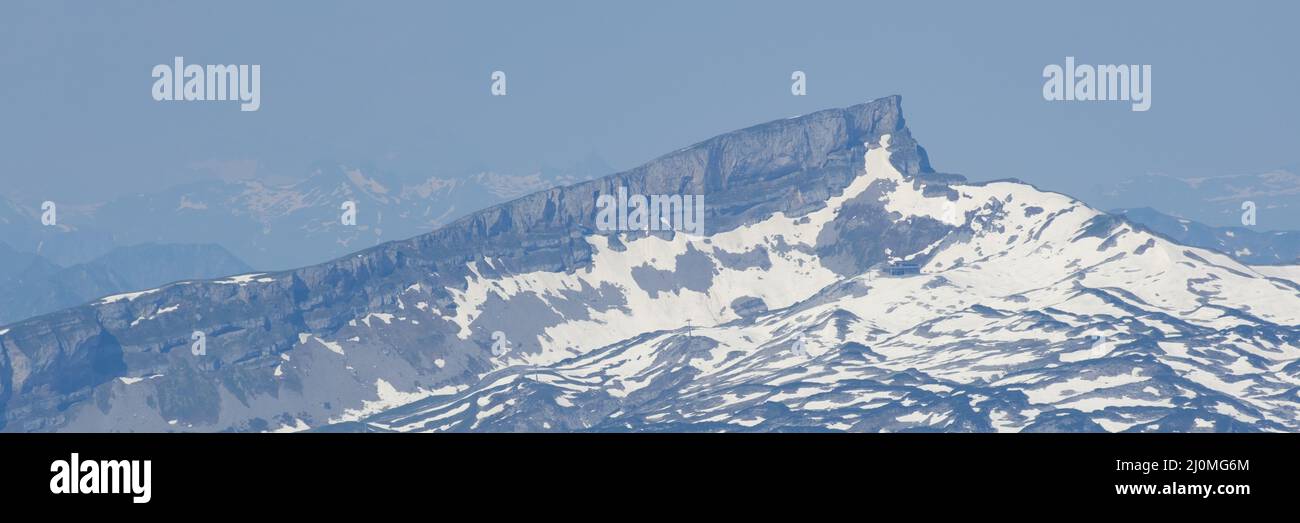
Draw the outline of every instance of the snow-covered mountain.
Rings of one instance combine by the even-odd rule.
[[[924,185],[909,180],[889,162],[889,134],[866,152],[864,173],[824,208],[801,216],[775,215],[765,220],[706,238],[641,239],[620,252],[598,247],[591,272],[556,277],[540,272],[472,280],[456,304],[461,316],[473,318],[490,301],[537,295],[555,309],[563,293],[612,283],[621,288],[637,288],[636,266],[667,272],[695,267],[694,278],[713,281],[697,290],[683,285],[600,316],[548,328],[536,354],[524,354],[457,394],[436,396],[366,419],[368,427],[398,430],[616,430],[1083,431],[1296,430],[1300,395],[1295,326],[1300,319],[1300,267],[1247,267],[1223,255],[1170,243],[1070,198],[1013,182],[950,186],[957,200],[924,196]],[[894,253],[872,238],[844,234],[884,216],[896,224],[925,223],[940,228]],[[919,264],[920,273],[892,276],[862,265],[875,261]],[[744,316],[733,305],[757,297],[769,309]],[[856,254],[840,264],[832,262],[831,247]],[[569,352],[577,344],[601,346],[595,351]],[[751,260],[738,266],[726,260],[746,256]],[[696,328],[682,328],[692,318],[702,319]]]
[[[1250,267],[1212,250],[1183,246],[1065,196],[1011,180],[976,184],[935,172],[905,125],[897,96],[735,131],[671,153],[630,171],[529,195],[467,216],[436,231],[305,269],[175,285],[118,296],[14,325],[0,332],[5,431],[108,430],[695,431],[1300,431],[1300,266]],[[638,194],[706,194],[706,234],[603,231],[596,227],[596,197],[624,187]],[[193,331],[205,333],[207,355],[190,352]]]

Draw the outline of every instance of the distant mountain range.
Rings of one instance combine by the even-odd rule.
[[[978,183],[935,171],[903,118],[899,97],[744,128],[677,150],[626,172],[535,192],[478,210],[426,233],[299,269],[184,282],[114,295],[0,328],[0,429],[7,431],[846,431],[861,432],[934,431],[1300,431],[1300,265],[1249,265],[1212,249],[1180,244],[1173,236],[1183,224],[1135,225],[1139,212],[1108,215],[1075,198],[1007,180]],[[295,216],[314,234],[343,235],[317,221],[343,195],[422,215],[407,192],[358,174],[271,194],[293,194],[225,207],[262,209],[258,215]],[[647,195],[706,195],[704,234],[608,230],[597,225],[597,200],[620,190]],[[1209,232],[1195,241],[1219,241]]]
[[[132,290],[150,288],[182,280],[205,279],[251,271],[249,267],[219,245],[165,245],[147,244],[117,248],[89,262],[62,268],[38,255],[18,252],[0,242],[0,325],[86,303],[96,298]]]
[[[1209,249],[1227,254],[1240,261],[1251,264],[1291,264],[1300,263],[1300,231],[1273,231],[1263,232],[1251,228],[1238,226],[1214,227],[1190,220],[1167,215],[1150,208],[1115,210],[1111,212],[1125,217],[1130,221],[1144,226],[1181,244]]]
[[[430,177],[414,183],[395,176],[372,176],[350,167],[319,167],[304,181],[275,185],[239,180],[218,180],[174,186],[155,193],[130,195],[91,205],[58,205],[56,226],[43,226],[39,201],[31,198],[0,197],[0,312],[0,326],[113,294],[154,287],[179,280],[212,278],[253,271],[246,259],[259,268],[284,268],[308,265],[335,258],[362,247],[425,233],[459,215],[527,193],[578,180],[605,166],[595,154],[566,170],[545,169],[526,175],[506,175],[485,171],[457,179]],[[357,226],[344,226],[340,220],[344,200],[357,204]]]
[[[1251,228],[1258,231],[1300,230],[1300,176],[1292,170],[1283,169],[1263,173],[1194,178],[1183,178],[1160,174],[1149,174],[1131,178],[1112,186],[1098,187],[1089,194],[1081,195],[1097,207],[1108,209],[1147,208],[1157,209],[1166,214],[1212,226],[1224,226],[1233,227],[1241,225],[1242,203],[1250,200],[1256,207],[1256,225]]]
[[[428,232],[474,210],[545,188],[574,182],[601,163],[591,160],[568,171],[540,171],[526,175],[508,175],[486,172],[455,178],[426,177],[415,182],[344,166],[321,166],[304,180],[276,186],[247,180],[215,180],[181,185],[146,194],[134,194],[91,205],[59,205],[57,226],[41,226],[39,199],[0,198],[0,239],[18,252],[35,253],[56,264],[64,266],[87,262],[119,247],[146,244],[219,244],[242,260],[262,270],[287,269],[333,259],[359,249]],[[342,206],[347,200],[356,204],[356,226],[341,224]]]

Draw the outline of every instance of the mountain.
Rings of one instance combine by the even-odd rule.
[[[62,266],[85,262],[110,251],[115,245],[110,233],[98,227],[93,217],[96,206],[61,205],[55,208],[55,224],[43,225],[41,219],[42,200],[25,196],[0,197],[0,244],[4,244],[7,251],[37,255],[51,263]],[[11,274],[6,270],[3,274]]]
[[[1162,174],[1148,174],[1130,178],[1112,186],[1098,186],[1086,197],[1097,207],[1106,209],[1127,208],[1155,208],[1169,214],[1213,226],[1240,226],[1244,202],[1253,202],[1256,207],[1256,230],[1300,230],[1300,208],[1295,203],[1300,193],[1300,177],[1292,167],[1255,174],[1239,174],[1193,178],[1183,178]]]
[[[1133,209],[1118,209],[1110,212],[1123,216],[1131,222],[1144,226],[1175,241],[1180,244],[1214,250],[1228,255],[1244,263],[1253,264],[1294,264],[1300,261],[1300,231],[1277,231],[1261,232],[1245,227],[1214,227],[1190,220],[1167,215],[1148,207]]]
[[[26,253],[15,250],[2,242],[0,242],[0,281],[3,281],[21,272],[26,269],[42,257],[31,253]]]
[[[84,303],[94,298],[136,289],[149,288],[180,280],[212,278],[225,275],[244,273],[251,269],[224,249],[214,245],[170,245],[144,244],[118,248],[90,262],[63,268],[36,255],[19,253],[1,245],[0,251],[9,251],[5,258],[19,263],[2,263],[0,273],[0,325]]]
[[[172,244],[216,244],[227,248],[237,257],[265,270],[298,267],[336,258],[366,247],[427,232],[473,210],[553,186],[575,182],[594,165],[602,165],[593,157],[568,170],[546,169],[521,176],[485,171],[461,177],[442,178],[434,176],[411,180],[398,176],[339,165],[319,164],[305,180],[273,185],[253,180],[213,180],[179,185],[151,193],[131,194],[93,205],[58,206],[58,226],[41,226],[39,199],[0,199],[0,238],[20,252],[37,252],[55,264],[64,266],[87,262],[118,247],[149,243]],[[342,224],[344,201],[356,205],[356,225]]]
[[[531,194],[468,215],[430,233],[373,247],[327,263],[288,271],[188,282],[113,296],[0,329],[0,399],[6,431],[400,430],[405,431],[1292,431],[1300,429],[1300,266],[1250,266],[1210,250],[1182,245],[1075,199],[1012,180],[977,183],[934,171],[905,123],[898,96],[737,130],[678,150],[629,171]],[[622,189],[641,195],[705,195],[704,233],[620,232],[599,227],[597,201]],[[206,354],[194,354],[196,332]]]

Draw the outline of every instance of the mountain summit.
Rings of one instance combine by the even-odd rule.
[[[971,184],[958,176],[935,173],[905,124],[898,96],[737,130],[684,148],[624,173],[535,193],[471,214],[436,231],[297,270],[178,284],[111,297],[0,329],[0,406],[7,431],[426,430],[829,430],[870,431],[1298,430],[1300,266],[1251,267],[1212,251],[1182,246],[1070,198],[1012,181]],[[597,197],[621,190],[639,194],[705,195],[705,234],[603,231],[595,225]]]

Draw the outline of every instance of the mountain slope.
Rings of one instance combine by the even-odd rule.
[[[887,145],[868,151],[865,173],[822,211],[797,218],[780,216],[697,242],[682,238],[677,252],[712,247],[817,252],[827,232],[871,217],[870,209],[891,214],[895,224],[962,215],[934,244],[895,253],[922,266],[920,274],[892,277],[873,269],[838,277],[780,267],[779,254],[762,270],[731,271],[718,262],[707,294],[686,290],[637,322],[652,332],[632,337],[608,330],[625,322],[609,321],[547,330],[555,350],[580,338],[603,347],[552,362],[532,354],[456,393],[435,396],[364,419],[364,427],[380,430],[617,430],[1084,431],[1297,430],[1300,289],[1297,266],[1252,268],[1214,252],[1180,246],[1066,197],[1010,182],[954,186],[956,213],[945,213],[945,198],[927,198],[885,159]],[[675,310],[689,310],[686,316],[707,317],[732,289],[762,289],[776,309],[745,319],[719,307],[714,325],[689,329],[671,326]],[[510,299],[532,293],[551,297],[576,282],[548,282],[538,273],[475,283]],[[777,276],[821,290],[815,294],[781,293]],[[463,304],[478,307],[487,293],[467,292]],[[664,254],[665,246],[639,250],[643,259]],[[870,238],[856,238],[853,248],[870,254]],[[612,254],[608,260],[597,255],[594,266],[627,262]]]
[[[0,333],[5,430],[300,430],[304,428],[410,430],[1296,430],[1300,270],[1289,266],[1254,268],[1209,251],[1181,246],[1069,198],[1014,182],[967,184],[959,177],[935,173],[905,125],[897,96],[735,131],[680,150],[630,171],[529,195],[470,215],[434,232],[295,271],[178,284],[119,296],[20,323]],[[596,197],[623,187],[636,194],[706,194],[705,235],[605,232],[595,227]],[[205,334],[207,355],[191,354],[191,333]],[[493,354],[498,331],[510,340],[508,352]]]
[[[1245,227],[1214,227],[1193,221],[1163,214],[1150,208],[1138,208],[1111,211],[1167,237],[1180,244],[1211,249],[1227,254],[1244,263],[1253,264],[1266,264],[1295,263],[1300,260],[1300,231],[1279,231],[1261,232]]]

